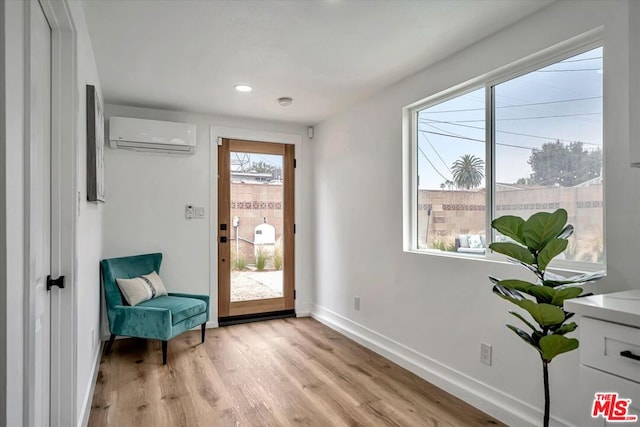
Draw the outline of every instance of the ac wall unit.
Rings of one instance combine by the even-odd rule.
[[[181,153],[194,153],[196,145],[196,126],[192,124],[162,121],[120,117],[110,117],[109,122],[109,136],[111,148],[122,148],[150,152]]]

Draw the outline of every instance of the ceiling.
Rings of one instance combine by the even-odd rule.
[[[390,85],[542,8],[553,0],[328,0],[324,1],[224,0],[126,0],[85,0],[84,7],[105,101],[109,103],[271,120],[313,125]],[[239,83],[250,84],[254,90],[249,93],[237,93],[232,86]],[[278,97],[291,97],[294,101],[290,107],[280,107]]]

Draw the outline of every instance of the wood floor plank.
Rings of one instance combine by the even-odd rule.
[[[160,342],[132,339],[115,341],[111,354],[102,356],[89,421],[89,427],[138,426],[288,426],[298,425],[321,426],[464,426],[503,425],[496,420],[423,380],[408,371],[310,318],[297,318],[238,325],[207,330],[205,344],[200,344],[199,331],[189,332],[170,340],[167,366],[162,365]]]

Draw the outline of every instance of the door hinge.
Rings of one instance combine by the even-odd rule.
[[[296,233],[296,224],[293,225],[293,231],[295,235]]]
[[[48,274],[46,284],[47,290],[51,290],[52,287],[55,286],[61,289],[65,288],[65,284],[64,282],[65,276],[61,276],[56,279],[51,279],[53,278],[49,275]]]
[[[297,159],[294,159],[293,164],[294,168],[297,168]]]
[[[297,296],[295,288],[293,294],[294,300],[295,300]]]

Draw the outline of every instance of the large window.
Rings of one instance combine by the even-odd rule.
[[[502,236],[493,236],[488,227],[490,218],[508,214],[526,217],[538,211],[552,211],[558,208],[565,208],[576,231],[564,256],[566,261],[602,264],[604,260],[603,217],[603,104],[602,47],[597,47],[508,78],[494,79],[481,86],[444,98],[437,98],[413,110],[415,145],[413,150],[416,164],[415,193],[414,250],[443,251],[482,256],[491,240],[501,240]]]
[[[447,251],[468,249],[469,253],[484,253],[486,217],[485,170],[486,159],[485,128],[485,89],[478,89],[423,109],[417,112],[417,248],[421,250],[432,249]],[[467,126],[468,121],[475,125]]]

